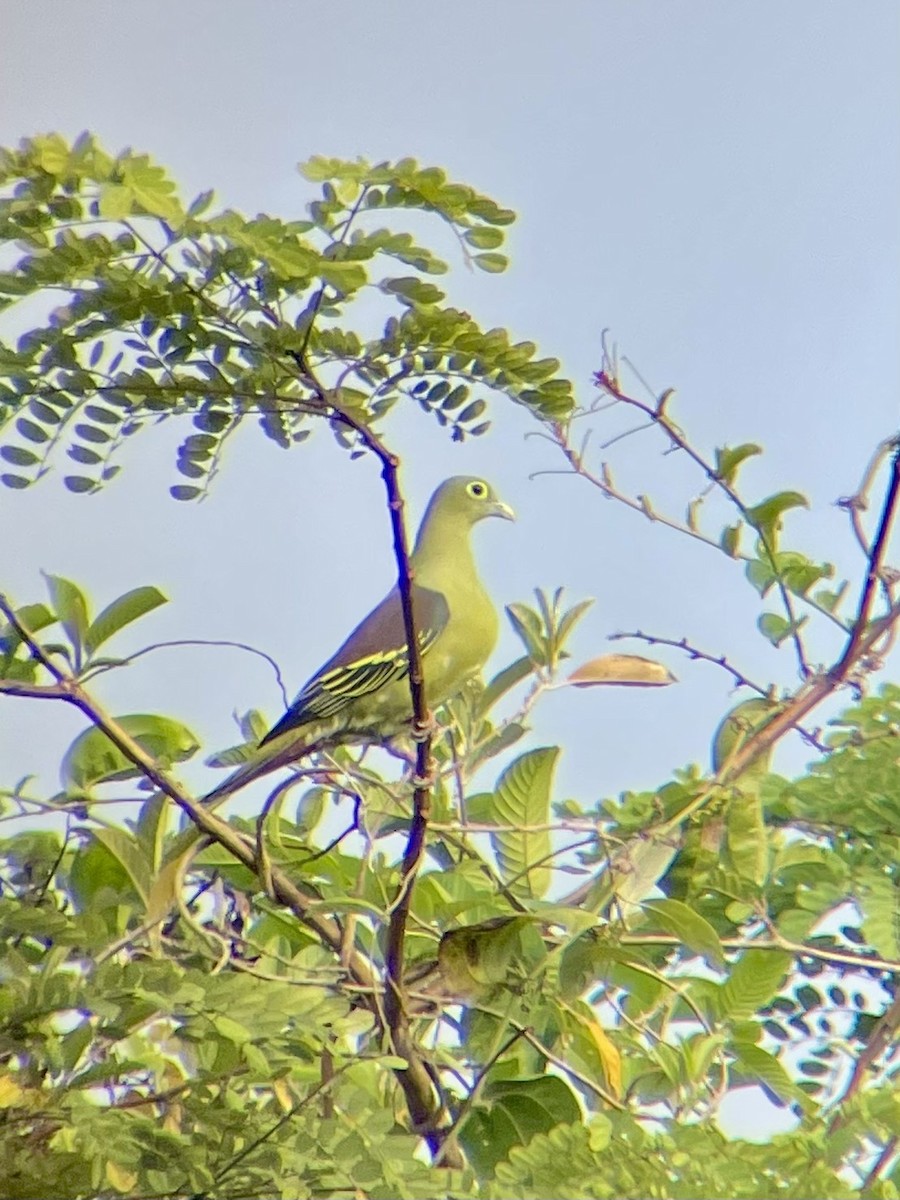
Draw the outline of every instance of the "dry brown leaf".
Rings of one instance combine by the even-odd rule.
[[[666,686],[677,681],[676,677],[660,662],[640,656],[612,653],[597,657],[582,665],[569,676],[566,682],[577,687],[586,687],[606,685],[653,687]]]

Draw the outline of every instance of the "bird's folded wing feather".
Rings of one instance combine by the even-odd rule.
[[[352,703],[405,676],[409,663],[408,647],[399,592],[395,588],[352,633],[337,652],[304,687],[282,718],[262,740],[263,745],[290,730],[309,723],[338,717]],[[442,593],[414,585],[412,597],[420,653],[424,656],[446,627],[450,611]]]

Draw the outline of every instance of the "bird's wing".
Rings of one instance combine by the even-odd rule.
[[[353,702],[405,676],[408,670],[408,648],[399,593],[395,588],[351,634],[334,656],[309,680],[282,718],[262,740],[263,745],[290,730],[309,723],[339,717],[342,711]],[[424,656],[447,625],[449,610],[445,597],[439,592],[413,585],[413,602],[420,653]]]

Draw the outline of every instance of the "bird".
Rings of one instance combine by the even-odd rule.
[[[402,732],[412,719],[408,649],[399,586],[395,587],[355,628],[332,657],[306,683],[282,717],[262,739],[254,755],[204,797],[204,805],[217,804],[256,779],[318,751],[341,744],[383,741]],[[410,559],[413,608],[428,707],[431,711],[460,692],[468,681],[480,674],[499,636],[499,617],[477,571],[470,540],[472,528],[488,516],[514,520],[516,515],[484,478],[457,476],[445,480],[434,492],[425,511]]]

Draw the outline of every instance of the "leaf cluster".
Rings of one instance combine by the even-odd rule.
[[[324,418],[351,455],[364,452],[352,422],[363,422],[373,433],[396,406],[416,404],[459,440],[487,432],[490,397],[503,394],[543,418],[564,418],[572,409],[572,389],[553,358],[538,358],[534,342],[512,341],[503,329],[484,329],[467,313],[451,306],[433,279],[447,272],[447,264],[407,230],[377,223],[416,215],[447,226],[468,264],[493,274],[508,265],[500,249],[514,214],[492,200],[410,159],[378,164],[315,158],[302,169],[321,190],[301,221],[214,211],[211,191],[183,207],[172,179],[146,156],[126,150],[113,158],[85,134],[71,144],[54,134],[25,139],[18,149],[0,151],[0,239],[19,256],[0,275],[0,312],[7,330],[29,323],[19,337],[0,338],[0,428],[7,434],[0,455],[10,467],[0,478],[9,488],[28,488],[65,454],[72,465],[63,482],[73,492],[93,492],[118,474],[121,449],[141,430],[179,416],[193,426],[177,450],[175,499],[200,498],[214,477],[228,442],[249,418],[276,444],[286,449],[310,437],[312,417]],[[381,332],[361,337],[356,307],[364,303],[369,322],[374,298]]]

